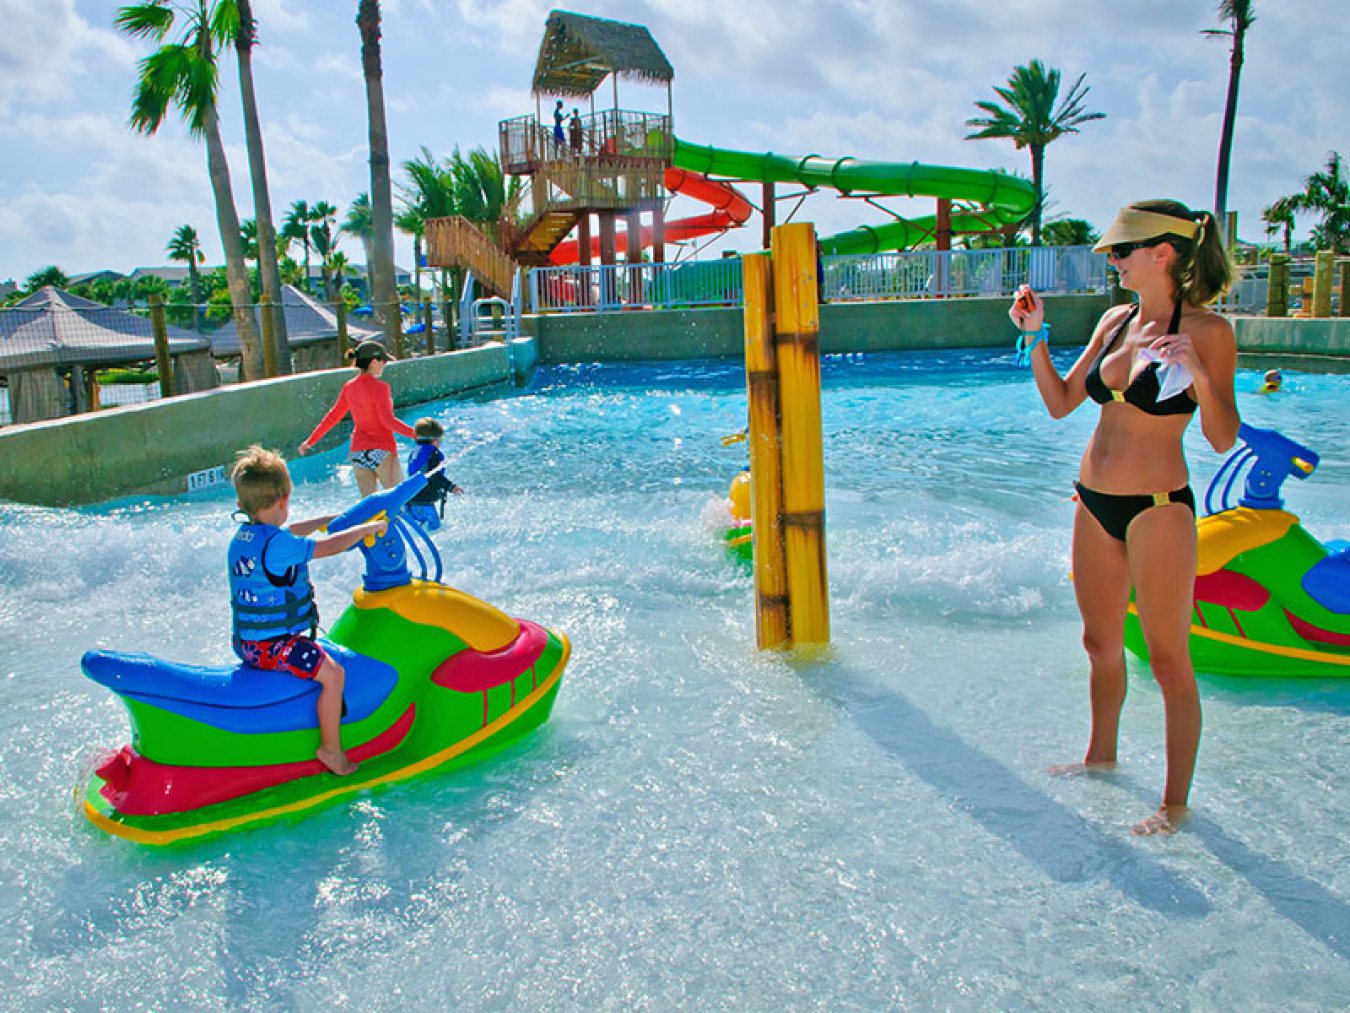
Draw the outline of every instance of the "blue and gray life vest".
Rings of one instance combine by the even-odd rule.
[[[268,573],[263,564],[263,555],[268,544],[281,531],[273,525],[247,523],[241,526],[230,544],[228,554],[233,632],[237,640],[259,641],[297,633],[313,634],[318,624],[318,614],[306,563],[293,566],[280,575]]]

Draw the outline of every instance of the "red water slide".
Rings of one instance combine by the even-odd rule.
[[[749,219],[752,209],[748,200],[730,184],[712,180],[703,174],[671,166],[665,170],[664,183],[667,189],[710,205],[714,209],[705,214],[664,223],[664,239],[669,242],[680,242],[742,226]],[[577,262],[579,243],[575,240],[568,240],[556,246],[550,255],[551,264],[560,265]],[[649,226],[641,229],[639,248],[650,247],[653,242],[653,229]],[[627,232],[616,234],[616,251],[622,254],[627,250]],[[591,239],[591,256],[593,261],[598,261],[600,246],[599,237]]]

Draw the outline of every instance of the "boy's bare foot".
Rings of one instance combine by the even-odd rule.
[[[1115,770],[1116,765],[1115,761],[1087,762],[1087,761],[1054,765],[1048,768],[1047,773],[1052,776],[1078,776]]]
[[[341,748],[320,747],[316,752],[317,759],[332,773],[339,776],[346,776],[355,772],[359,765],[351,760]]]
[[[1140,836],[1169,835],[1176,832],[1189,818],[1189,808],[1185,806],[1163,804],[1156,813],[1133,826],[1133,833]]]

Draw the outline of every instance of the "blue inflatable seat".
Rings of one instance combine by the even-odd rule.
[[[216,667],[179,664],[145,654],[92,651],[85,654],[81,663],[87,676],[118,694],[223,730],[242,733],[266,733],[317,728],[316,703],[320,688],[316,682],[284,673],[267,671],[243,664]],[[343,723],[361,721],[375,712],[389,696],[399,679],[393,666],[326,641],[321,641],[326,652],[345,669],[344,701],[347,708]]]
[[[1350,548],[1341,548],[1318,562],[1305,573],[1301,582],[1305,593],[1320,605],[1330,611],[1350,616]]]

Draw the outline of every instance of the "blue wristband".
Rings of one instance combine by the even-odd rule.
[[[1030,365],[1030,358],[1031,352],[1037,344],[1044,342],[1048,345],[1049,330],[1050,326],[1047,321],[1043,321],[1040,329],[1033,332],[1020,332],[1015,345],[1015,353],[1014,364],[1019,367],[1026,367]]]

